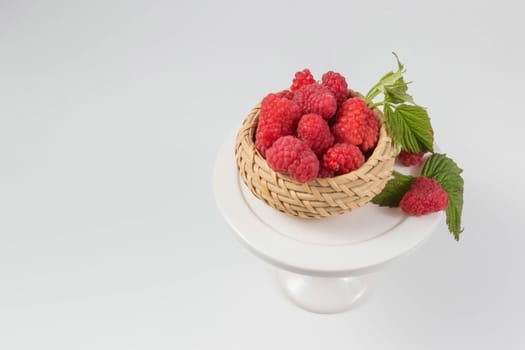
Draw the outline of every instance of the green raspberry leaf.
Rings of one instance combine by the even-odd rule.
[[[403,71],[399,70],[395,72],[390,72],[383,76],[380,80],[376,85],[376,90],[377,88],[380,92],[384,92],[386,87],[392,86],[396,84],[401,78],[402,80],[402,75]]]
[[[426,160],[422,170],[422,175],[433,178],[441,174],[446,173],[444,174],[453,173],[459,175],[463,170],[450,158],[445,155],[447,154],[439,154],[434,154]]]
[[[384,111],[391,136],[396,144],[398,144],[404,150],[415,153],[424,152],[433,152],[433,139],[431,123],[427,113],[423,107],[412,105],[402,104],[397,106],[394,110],[387,104],[384,104]]]
[[[402,77],[393,84],[384,87],[385,100],[394,104],[398,104],[407,102],[415,105],[415,103],[412,96],[407,93],[408,87],[408,83],[406,83]]]
[[[372,199],[372,202],[380,206],[393,207],[398,207],[405,193],[409,190],[411,185],[414,178],[413,176],[405,175],[394,171],[393,176],[386,185],[382,192],[380,193]]]
[[[386,74],[369,90],[364,99],[367,104],[370,104],[375,97],[381,93],[385,93],[387,87],[394,86],[402,77],[402,76],[405,71],[404,66],[399,60],[396,54],[393,53],[397,61],[398,69],[396,72],[391,71]]]
[[[398,67],[399,72],[400,71],[404,71],[404,66],[400,61],[398,55],[394,52],[392,52],[392,53],[396,59]]]
[[[449,197],[449,202],[446,211],[446,220],[449,230],[454,236],[457,242],[462,231],[461,222],[463,203],[464,181],[461,174],[463,170],[450,158],[443,154],[434,154],[426,160],[422,170],[421,175],[431,178],[438,181]]]

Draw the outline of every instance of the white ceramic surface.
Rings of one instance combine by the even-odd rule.
[[[411,217],[404,214],[398,209],[382,208],[371,204],[347,214],[332,218],[308,220],[289,216],[270,208],[251,194],[237,174],[234,156],[234,133],[227,138],[219,153],[215,164],[214,181],[214,189],[217,203],[224,217],[243,244],[262,259],[289,273],[279,272],[279,280],[287,294],[298,305],[308,310],[323,313],[331,313],[345,310],[362,295],[365,289],[364,283],[348,278],[370,272],[407,253],[419,246],[433,231],[442,217],[442,212],[420,217]]]
[[[421,217],[410,217],[405,215],[398,209],[381,208],[374,205],[368,205],[351,213],[336,218],[317,220],[306,220],[289,216],[267,207],[247,191],[242,189],[244,185],[237,175],[233,152],[234,138],[232,134],[220,150],[215,166],[214,181],[214,189],[217,203],[224,217],[241,241],[259,257],[281,268],[303,274],[327,277],[345,277],[369,272],[416,247],[424,241],[438,224],[443,214],[437,213]]]
[[[363,278],[351,277],[332,278],[326,277],[307,276],[280,269],[277,269],[277,278],[283,292],[293,303],[302,308],[311,312],[327,314],[343,312],[355,306],[358,301],[361,301],[367,291],[368,287]]]

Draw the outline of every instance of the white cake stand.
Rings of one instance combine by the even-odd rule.
[[[257,256],[276,267],[278,280],[285,294],[297,305],[307,310],[318,313],[336,313],[346,311],[366,294],[367,284],[360,278],[356,277],[376,270],[391,261],[412,251],[425,241],[435,229],[442,217],[441,212],[420,217],[405,216],[399,209],[383,208],[370,204],[346,214],[337,217],[320,219],[300,219],[283,214],[260,201],[250,192],[238,176],[234,156],[234,146],[235,138],[233,133],[226,141],[220,150],[215,165],[213,179],[214,190],[217,204],[223,216],[241,242]]]

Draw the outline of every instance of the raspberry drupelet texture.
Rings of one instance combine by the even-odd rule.
[[[306,85],[294,92],[294,96],[293,100],[298,104],[301,109],[303,114],[314,113],[318,114],[324,118],[327,119],[331,118],[335,113],[337,109],[337,102],[332,92],[327,88],[317,83],[314,84]]]
[[[274,144],[266,151],[266,159],[269,167],[278,172],[286,174],[296,181],[301,183],[305,183],[315,179],[319,171],[319,161],[316,155],[306,143],[293,136],[283,136],[274,142]]]
[[[296,103],[284,97],[280,97],[274,93],[270,93],[262,100],[256,134],[255,147],[264,156],[266,151],[279,137],[294,134],[299,120],[301,116],[300,109]]]
[[[399,161],[405,166],[412,166],[420,164],[426,152],[414,153],[406,151],[401,151],[398,156]]]
[[[317,156],[321,156],[327,149],[333,145],[334,139],[326,120],[317,114],[311,113],[302,116],[298,124],[297,133],[298,138],[304,141],[314,152]]]
[[[345,78],[340,74],[333,71],[329,71],[323,74],[321,84],[326,87],[332,92],[336,99],[338,105],[340,105],[347,99],[348,95],[348,86]]]
[[[331,170],[338,175],[344,174],[359,168],[365,161],[364,155],[358,147],[352,144],[344,143],[338,143],[327,150],[323,157],[323,162],[322,166],[327,169]]]
[[[315,83],[316,82],[314,78],[309,69],[304,69],[304,70],[296,72],[291,86],[289,90],[293,92],[304,86]]]
[[[288,90],[283,90],[281,91],[276,93],[277,96],[286,98],[292,101],[294,94],[292,91]]]
[[[335,174],[333,170],[328,169],[321,163],[320,162],[320,167],[318,175],[318,178],[329,178],[334,176]]]
[[[332,127],[332,132],[335,137],[335,141],[349,143],[358,146],[364,152],[374,148],[377,142],[379,134],[379,122],[373,111],[369,109],[365,102],[360,98],[355,97],[346,100],[339,108],[336,117],[334,125]]]
[[[413,180],[410,189],[403,197],[400,203],[401,209],[408,214],[418,216],[440,211],[446,209],[448,202],[448,195],[436,180],[423,176],[419,176]]]

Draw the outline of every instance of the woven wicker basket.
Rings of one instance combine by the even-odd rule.
[[[386,132],[384,116],[378,109],[373,110],[381,123],[380,133],[377,145],[372,154],[359,169],[346,174],[330,178],[320,178],[307,183],[297,183],[288,176],[275,172],[268,166],[266,161],[255,148],[254,139],[259,114],[260,104],[252,109],[243,122],[242,126],[237,135],[235,149],[235,154],[238,171],[243,181],[255,196],[273,208],[290,215],[305,218],[319,218],[333,216],[349,212],[366,204],[375,196],[381,192],[392,173],[395,159],[392,141]],[[360,94],[349,90],[349,96],[361,96]]]

